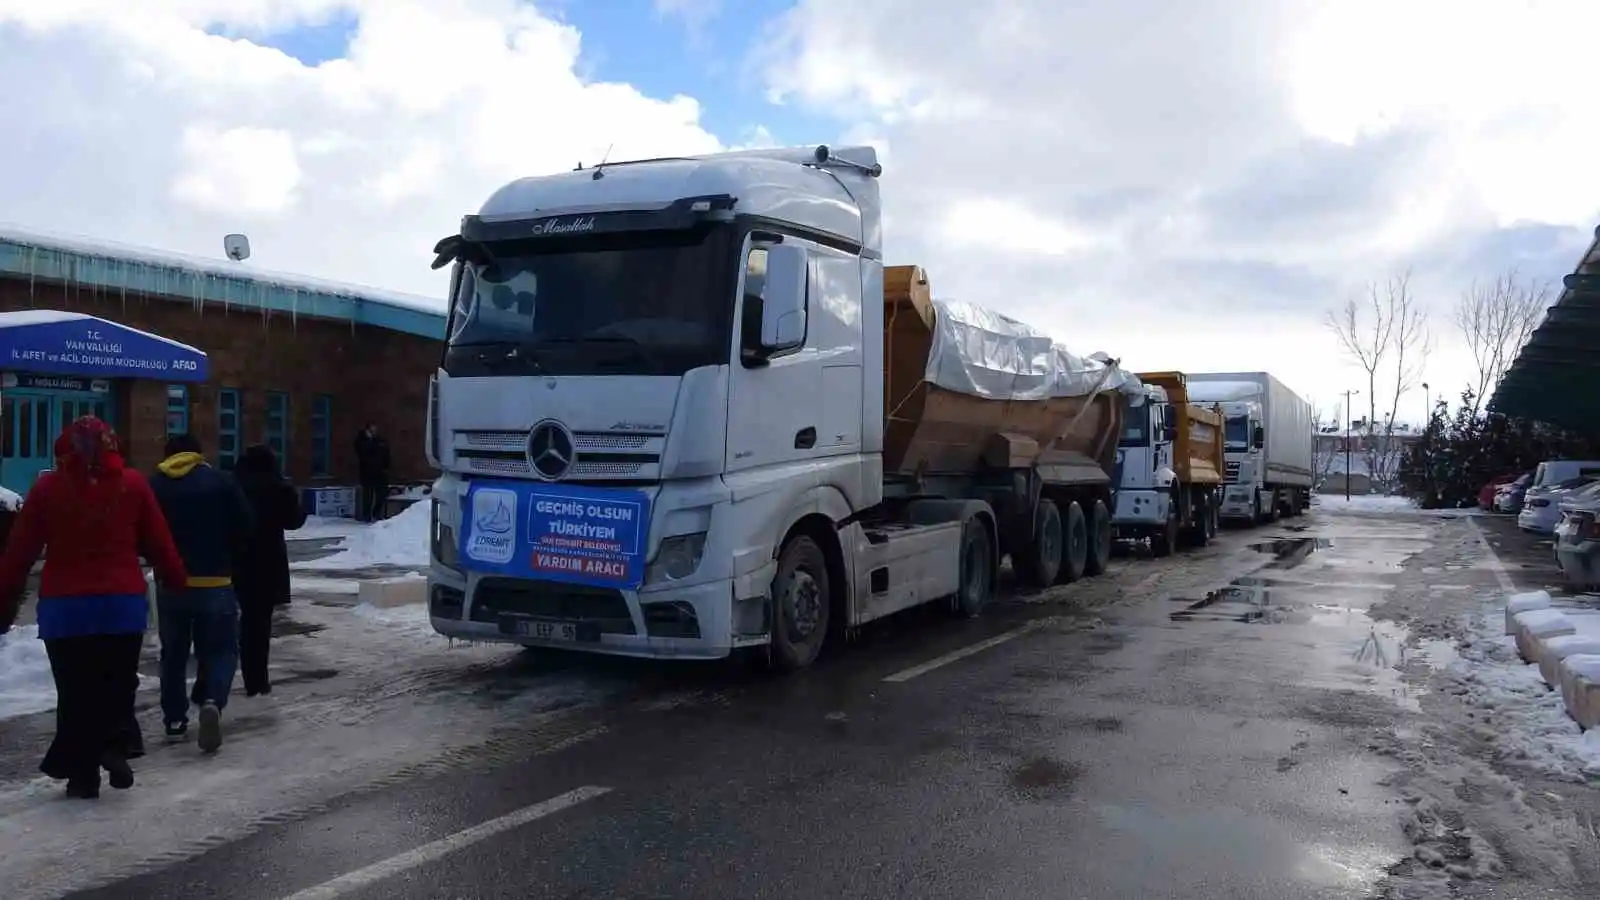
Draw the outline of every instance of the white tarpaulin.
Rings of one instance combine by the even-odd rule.
[[[994,311],[962,301],[934,299],[935,326],[925,374],[926,380],[940,388],[990,399],[1027,400],[1085,396],[1099,391],[1114,390],[1136,395],[1142,387],[1136,376],[1115,366],[1103,352],[1090,357],[1076,356],[1043,332]]]

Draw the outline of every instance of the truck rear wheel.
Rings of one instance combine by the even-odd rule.
[[[1166,521],[1160,530],[1153,533],[1150,538],[1152,555],[1159,558],[1170,557],[1179,550],[1180,534],[1179,513],[1175,499],[1169,506],[1169,511]]]
[[[977,617],[992,597],[995,580],[995,564],[993,544],[988,530],[978,517],[972,516],[963,523],[961,539],[959,583],[958,591],[951,603],[953,613],[968,618]]]
[[[1107,504],[1102,500],[1095,500],[1090,517],[1088,543],[1089,551],[1085,561],[1084,574],[1091,577],[1104,573],[1109,565],[1113,547],[1113,530],[1110,513]]]
[[[814,539],[807,534],[795,534],[785,543],[779,554],[778,567],[772,586],[774,613],[771,640],[771,653],[774,667],[783,671],[797,670],[810,665],[820,653],[828,632],[831,596],[826,556]]]
[[[1064,525],[1064,541],[1061,565],[1056,580],[1061,583],[1069,583],[1081,579],[1085,573],[1089,551],[1088,524],[1080,502],[1073,501],[1068,504]]]
[[[1213,534],[1211,504],[1207,498],[1201,496],[1194,501],[1194,507],[1191,511],[1191,524],[1188,530],[1189,542],[1196,548],[1202,548],[1208,545]]]
[[[1059,509],[1053,501],[1042,497],[1037,505],[1032,540],[1024,547],[1013,553],[1013,562],[1018,578],[1029,587],[1039,588],[1048,587],[1056,582],[1062,564],[1063,550],[1063,524]]]

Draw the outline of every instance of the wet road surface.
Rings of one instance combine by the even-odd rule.
[[[329,665],[332,674],[286,685],[263,731],[302,729],[306,743],[277,741],[243,765],[225,758],[251,752],[249,731],[215,760],[285,789],[273,804],[232,784],[161,798],[197,770],[173,766],[168,780],[127,793],[166,815],[208,817],[213,828],[174,829],[172,849],[157,859],[126,860],[117,879],[80,897],[387,897],[1360,897],[1386,888],[1385,875],[1414,854],[1416,794],[1400,787],[1405,766],[1390,748],[1416,735],[1425,691],[1416,673],[1449,654],[1447,644],[1417,640],[1369,611],[1403,593],[1466,597],[1498,583],[1486,564],[1424,573],[1414,561],[1465,534],[1469,524],[1414,515],[1319,514],[1275,527],[1228,533],[1212,547],[1168,560],[1129,559],[1104,578],[1000,604],[978,622],[952,622],[929,610],[886,623],[806,674],[776,679],[725,666],[664,666],[475,649],[469,661],[423,654]],[[355,743],[415,743],[414,753],[375,757],[360,771],[343,756],[374,752]],[[0,793],[0,840],[10,844],[5,803]],[[342,726],[352,741],[330,743],[323,732]],[[90,815],[117,817],[115,795]],[[292,785],[326,781],[323,797]],[[352,690],[368,716],[350,718]],[[331,627],[298,640],[330,640]]]

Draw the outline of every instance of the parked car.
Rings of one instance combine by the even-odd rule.
[[[1533,473],[1529,472],[1522,475],[1497,489],[1494,505],[1494,511],[1505,513],[1516,513],[1520,511],[1521,504],[1526,491],[1533,479]]]
[[[1494,511],[1495,503],[1497,493],[1501,487],[1510,483],[1518,477],[1518,473],[1508,473],[1497,476],[1486,484],[1479,490],[1477,500],[1479,508],[1486,511]]]
[[[1569,499],[1577,501],[1586,496],[1600,496],[1591,492],[1600,484],[1600,476],[1589,475],[1572,478],[1556,483],[1528,488],[1518,518],[1518,525],[1522,530],[1545,535],[1552,534],[1561,517],[1560,507],[1562,502]]]
[[[1560,503],[1561,518],[1554,532],[1554,545],[1558,563],[1569,586],[1579,590],[1590,590],[1600,586],[1600,491],[1592,488]]]

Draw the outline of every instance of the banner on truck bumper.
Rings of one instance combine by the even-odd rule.
[[[461,530],[461,559],[472,570],[509,576],[624,589],[636,588],[642,581],[650,510],[649,497],[640,492],[510,481],[473,480],[465,500],[465,526]]]

